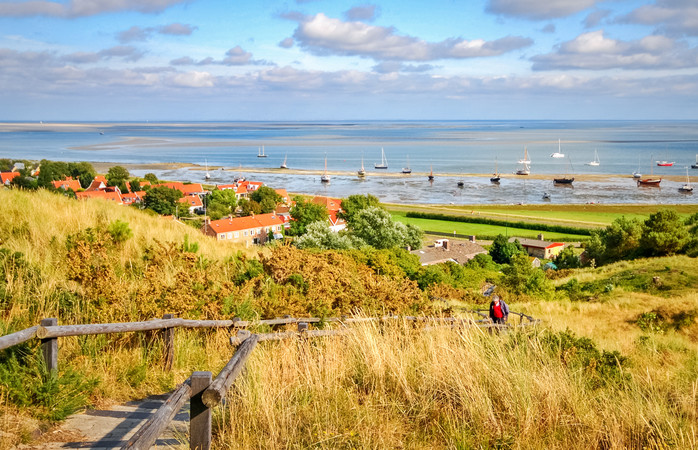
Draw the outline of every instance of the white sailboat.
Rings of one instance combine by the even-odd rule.
[[[633,177],[634,178],[638,179],[642,177],[642,173],[640,171],[640,157],[638,157],[638,169],[632,173]]]
[[[586,165],[591,166],[598,166],[600,165],[600,161],[598,156],[598,152],[596,148],[595,151],[594,156],[594,160],[590,162],[586,163]]]
[[[529,175],[530,173],[530,168],[529,164],[531,163],[527,152],[527,148],[525,146],[524,157],[524,158],[518,161],[522,166],[521,168],[517,169],[514,173],[517,175]]]
[[[265,154],[265,150],[264,146],[262,146],[258,149],[258,153],[257,157],[261,158],[265,158],[268,156]]]
[[[551,154],[550,157],[555,158],[564,158],[565,154],[561,153],[561,148],[560,138],[558,141],[558,151]]]
[[[409,155],[407,155],[407,166],[402,168],[402,173],[405,174],[411,174],[412,171],[410,167],[409,160]]]
[[[329,183],[330,181],[330,177],[327,173],[327,156],[325,155],[324,173],[323,174],[321,177],[321,182],[324,183]]]
[[[698,154],[696,154],[696,163],[691,165],[691,168],[694,169],[698,169]]]
[[[366,176],[366,172],[364,168],[364,159],[363,154],[362,152],[361,165],[361,169],[357,172],[358,176],[363,178],[364,177]]]
[[[385,149],[381,148],[381,154],[382,156],[381,163],[375,163],[374,165],[375,169],[387,169],[388,167],[387,160],[385,156],[384,150]]]
[[[280,166],[281,169],[287,169],[287,156],[286,154],[284,160]]]
[[[679,188],[679,191],[685,193],[689,193],[693,191],[693,187],[690,182],[690,179],[688,173],[688,167],[686,167],[686,182],[683,186]]]
[[[208,168],[207,159],[205,161],[205,169],[206,167],[205,174],[205,179],[208,180],[209,180],[211,176],[210,175]]]

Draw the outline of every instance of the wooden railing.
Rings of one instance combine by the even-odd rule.
[[[174,360],[174,328],[238,328],[237,335],[230,338],[231,345],[238,347],[233,355],[214,380],[211,372],[195,372],[172,392],[164,403],[136,432],[121,449],[149,449],[169,425],[179,410],[190,401],[190,449],[209,450],[211,443],[211,410],[223,401],[228,391],[240,374],[252,351],[260,341],[278,340],[296,337],[306,338],[346,334],[352,331],[347,325],[354,323],[369,322],[384,323],[398,319],[412,322],[416,325],[421,321],[430,327],[458,327],[471,326],[493,330],[509,329],[513,325],[492,324],[486,310],[470,310],[483,318],[478,320],[448,317],[425,317],[403,316],[319,318],[293,318],[288,316],[281,318],[252,321],[246,321],[236,318],[232,320],[185,320],[166,313],[163,318],[140,322],[75,325],[58,325],[55,318],[42,319],[40,325],[0,337],[0,351],[35,338],[40,338],[43,357],[48,371],[58,370],[58,337],[64,337],[129,332],[161,330],[164,341],[164,363],[166,371],[171,368]],[[265,325],[275,327],[297,323],[297,330],[267,333],[252,333],[246,329],[252,326]],[[522,313],[513,312],[509,315],[519,315],[519,323],[513,327],[524,327],[538,324],[539,320]],[[309,324],[322,323],[339,322],[342,328],[309,330]]]

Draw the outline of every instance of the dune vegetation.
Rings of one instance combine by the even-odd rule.
[[[403,250],[356,249],[343,251],[301,250],[285,243],[252,250],[216,242],[190,227],[142,211],[98,201],[81,202],[54,193],[3,189],[0,194],[5,213],[0,218],[0,333],[7,334],[36,324],[44,317],[57,317],[61,324],[146,320],[170,313],[186,318],[268,318],[285,314],[328,317],[356,313],[369,316],[382,314],[465,315],[474,308],[486,308],[482,287],[494,283],[512,309],[542,319],[536,328],[492,335],[477,328],[456,329],[420,326],[398,320],[388,325],[367,324],[342,337],[260,343],[253,353],[246,370],[214,417],[214,448],[697,448],[698,440],[698,260],[684,255],[618,261],[599,267],[544,272],[531,267],[527,258],[512,258],[511,264],[498,264],[485,257],[467,265],[447,264],[425,267]],[[0,352],[0,449],[31,441],[34,430],[51,428],[76,410],[165,393],[197,370],[219,371],[232,354],[229,330],[176,330],[175,358],[172,370],[163,369],[163,343],[155,333],[142,333],[60,338],[58,375],[46,374],[36,340]]]

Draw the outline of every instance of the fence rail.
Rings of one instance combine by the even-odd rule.
[[[295,318],[288,316],[281,318],[247,321],[237,318],[230,320],[192,320],[177,318],[168,313],[160,319],[138,322],[74,325],[58,325],[55,318],[43,319],[39,325],[0,337],[0,351],[38,337],[41,341],[42,352],[48,371],[56,370],[58,363],[58,338],[76,336],[161,330],[165,345],[164,365],[167,370],[172,367],[174,356],[174,329],[179,328],[224,328],[237,329],[237,335],[230,338],[231,345],[237,348],[229,361],[213,380],[211,372],[195,372],[172,392],[166,401],[136,432],[122,447],[122,449],[147,449],[153,445],[186,402],[190,401],[190,449],[209,450],[211,445],[211,409],[221,403],[239,375],[258,342],[294,338],[308,338],[344,335],[352,332],[348,325],[354,323],[377,322],[381,324],[400,319],[414,324],[425,323],[427,329],[438,327],[472,327],[501,330],[512,326],[492,323],[487,313],[488,309],[468,311],[483,318],[476,320],[466,318],[401,316],[316,318]],[[296,324],[298,330],[267,333],[253,333],[246,328],[262,325],[274,327]],[[523,327],[539,324],[539,320],[522,313],[510,311],[510,315],[519,315],[519,323],[514,327]],[[337,323],[341,328],[309,330],[309,324]]]

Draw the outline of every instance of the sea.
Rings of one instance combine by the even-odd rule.
[[[678,190],[688,175],[698,180],[698,170],[690,168],[698,159],[698,121],[396,121],[131,123],[117,122],[18,125],[5,121],[0,128],[0,158],[40,160],[103,162],[134,165],[130,173],[139,176],[151,171],[161,179],[203,182],[207,167],[211,184],[226,184],[241,176],[295,193],[344,197],[348,195],[371,193],[385,202],[419,204],[634,203],[643,204],[677,204],[696,203],[697,194],[681,194]],[[659,188],[639,188],[631,175],[635,171],[662,177],[672,176],[672,180],[664,180]],[[531,176],[514,176],[525,151],[529,154]],[[140,169],[138,164],[187,163],[197,167]],[[552,177],[577,176],[572,186],[555,186]],[[386,154],[388,170],[373,169],[381,159],[381,152]],[[504,175],[499,184],[492,184],[489,179],[495,169]],[[321,183],[319,173],[326,169],[331,176],[331,183]],[[361,180],[355,173],[363,164],[369,175]],[[658,167],[656,161],[674,161],[672,167]],[[600,162],[598,166],[586,165],[595,158],[597,152]],[[407,166],[413,171],[409,176],[400,174]],[[436,178],[430,183],[426,175],[432,170]],[[550,157],[557,150],[566,156],[562,158]],[[289,170],[278,169],[284,159]]]

